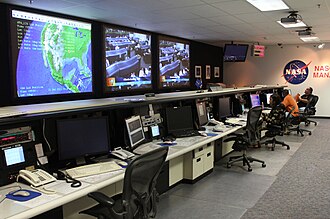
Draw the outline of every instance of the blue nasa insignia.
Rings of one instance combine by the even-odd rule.
[[[309,73],[308,66],[311,62],[310,62],[306,65],[303,61],[297,60],[293,60],[286,65],[284,69],[283,75],[285,79],[288,83],[295,84],[300,84],[304,82],[307,78]]]

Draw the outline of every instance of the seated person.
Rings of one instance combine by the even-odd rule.
[[[278,94],[274,94],[270,96],[270,105],[272,109],[271,110],[269,114],[267,114],[263,115],[263,120],[266,121],[267,125],[267,126],[272,125],[276,125],[280,126],[283,125],[283,121],[285,120],[285,113],[286,109],[284,105],[281,102],[281,98]]]
[[[307,87],[305,90],[303,95],[301,97],[299,93],[295,96],[295,98],[298,104],[298,106],[300,109],[300,111],[303,111],[307,104],[311,101],[313,94],[312,95],[313,89],[312,87]]]
[[[287,112],[291,112],[291,116],[295,117],[299,116],[299,109],[297,103],[293,97],[292,96],[286,88],[284,91],[283,89],[283,94],[284,98],[282,102],[282,103],[286,109]],[[294,108],[292,112],[291,111],[294,106]]]

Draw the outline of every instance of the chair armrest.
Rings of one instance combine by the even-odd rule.
[[[98,202],[102,205],[106,207],[112,207],[115,203],[115,201],[110,197],[109,197],[106,195],[100,192],[91,192],[93,193],[89,193],[88,196],[92,198]]]

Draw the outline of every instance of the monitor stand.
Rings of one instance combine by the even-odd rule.
[[[79,157],[75,159],[76,166],[82,166],[87,164],[87,161],[85,157]]]

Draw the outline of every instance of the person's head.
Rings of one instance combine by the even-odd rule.
[[[308,87],[306,88],[304,93],[307,95],[308,95],[312,94],[313,90],[313,88],[312,87]]]
[[[285,97],[289,94],[289,90],[286,89],[285,88],[282,92],[283,97]]]
[[[274,94],[270,96],[270,106],[273,107],[274,107],[280,104],[282,100],[281,101],[281,97],[277,94]]]

